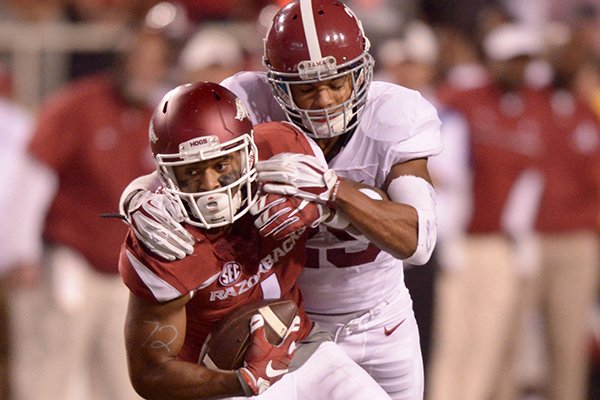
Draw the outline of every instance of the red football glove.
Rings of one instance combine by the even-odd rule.
[[[261,195],[256,203],[251,207],[250,211],[252,215],[258,215],[254,223],[259,230],[260,235],[264,237],[271,236],[277,240],[281,240],[302,229],[316,226],[329,217],[330,212],[328,208],[321,204],[307,201],[297,198],[268,193]]]
[[[288,372],[288,367],[295,353],[297,334],[300,328],[300,316],[295,317],[284,338],[279,345],[273,345],[267,340],[265,335],[264,320],[261,314],[255,314],[250,321],[251,342],[245,357],[244,366],[237,371],[238,378],[244,390],[246,396],[250,396],[259,395],[270,387],[270,385],[281,379],[284,374]]]

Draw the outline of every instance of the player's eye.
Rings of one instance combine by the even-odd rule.
[[[212,166],[213,169],[218,172],[223,172],[227,170],[231,164],[232,160],[232,156],[230,155],[226,155],[215,161],[215,162]]]
[[[299,89],[300,94],[308,94],[314,91],[314,88],[311,86],[301,86]]]
[[[335,90],[339,90],[343,88],[345,84],[345,78],[339,78],[332,81],[331,82],[329,86],[330,86],[330,88]]]
[[[228,165],[228,163],[217,163],[214,167],[216,171],[221,172],[225,171],[227,169]]]

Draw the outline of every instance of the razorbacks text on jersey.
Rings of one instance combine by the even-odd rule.
[[[186,229],[196,238],[193,254],[183,259],[169,262],[157,258],[143,247],[131,230],[122,248],[119,261],[119,269],[123,280],[133,294],[151,302],[164,302],[178,298],[189,293],[193,296],[186,306],[186,339],[179,356],[183,360],[197,362],[203,344],[207,336],[218,322],[232,310],[250,301],[261,299],[289,299],[297,303],[302,322],[300,337],[305,337],[313,326],[303,309],[303,299],[296,283],[306,259],[305,248],[308,232],[300,232],[280,241],[261,237],[253,223],[254,217],[248,213],[229,227],[208,230],[186,225]],[[254,134],[260,160],[281,152],[290,152],[313,154],[310,145],[305,137],[289,124],[281,123],[255,125]]]

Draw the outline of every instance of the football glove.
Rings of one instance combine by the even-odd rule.
[[[272,236],[275,240],[281,240],[303,229],[315,227],[329,216],[330,210],[322,204],[310,202],[302,199],[270,193],[260,194],[258,201],[250,208],[250,213],[257,216],[254,224],[259,230],[260,235],[264,237]]]
[[[264,324],[264,318],[259,314],[255,314],[251,319],[250,325],[251,341],[245,357],[244,366],[237,370],[238,378],[244,390],[245,395],[249,397],[261,394],[281,378],[288,372],[288,368],[296,349],[296,341],[300,327],[300,316],[295,316],[293,321],[282,341],[279,345],[273,345],[266,339]]]
[[[125,213],[126,220],[133,230],[137,238],[153,253],[160,257],[169,261],[182,258],[193,253],[194,238],[182,225],[184,217],[179,204],[164,193],[154,193],[146,191],[140,191],[131,198]]]
[[[333,170],[314,156],[292,153],[279,153],[268,160],[257,162],[258,180],[263,183],[263,190],[267,192],[295,196],[309,201],[326,204],[332,209],[339,187],[340,179]]]

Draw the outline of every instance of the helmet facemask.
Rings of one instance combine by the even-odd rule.
[[[179,203],[183,211],[185,222],[203,228],[214,228],[230,224],[242,217],[257,200],[257,194],[253,183],[256,179],[257,173],[255,167],[255,162],[257,158],[257,150],[251,134],[244,134],[221,145],[217,136],[205,136],[196,138],[180,144],[178,154],[157,154],[156,159],[165,193]],[[229,181],[219,181],[222,185],[217,189],[199,192],[193,192],[185,191],[177,178],[174,168],[180,166],[195,164],[203,161],[218,159],[228,155],[237,155],[239,162],[239,173]]]
[[[365,105],[368,89],[372,80],[374,60],[366,50],[361,56],[337,67],[335,57],[328,56],[317,62],[307,61],[299,63],[297,73],[284,73],[275,71],[271,69],[268,73],[268,79],[275,97],[277,101],[284,111],[289,121],[305,128],[307,135],[316,139],[328,138],[340,135],[350,131],[358,124],[358,114]],[[291,87],[295,85],[313,84],[340,78],[348,75],[352,85],[350,97],[339,105],[322,109],[304,109],[298,106],[293,99]]]

